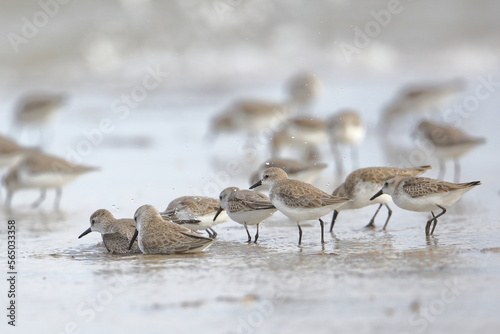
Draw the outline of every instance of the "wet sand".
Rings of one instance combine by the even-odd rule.
[[[92,131],[103,117],[111,118],[115,127],[81,159],[86,164],[100,166],[103,170],[82,177],[64,189],[60,212],[52,211],[52,191],[39,209],[33,211],[28,205],[39,195],[33,191],[20,192],[14,198],[12,213],[1,211],[0,220],[15,219],[18,230],[18,332],[29,333],[104,333],[120,331],[134,331],[190,333],[310,333],[354,332],[361,333],[419,333],[470,332],[495,333],[500,327],[498,313],[500,261],[499,191],[497,173],[499,158],[493,154],[500,146],[495,111],[500,103],[498,92],[483,103],[477,114],[465,120],[470,132],[487,137],[487,144],[470,153],[462,162],[464,181],[480,180],[484,184],[470,192],[440,219],[434,236],[426,238],[424,232],[427,214],[408,212],[396,208],[386,231],[381,231],[386,212],[381,209],[375,230],[363,228],[375,210],[375,206],[339,214],[333,235],[326,232],[326,245],[321,248],[319,223],[304,223],[303,247],[297,247],[298,235],[296,225],[278,213],[262,224],[259,244],[246,244],[246,232],[241,225],[229,223],[216,226],[218,240],[205,254],[166,256],[129,255],[125,256],[107,254],[97,233],[76,239],[89,225],[89,216],[98,208],[107,208],[117,217],[132,217],[136,208],[145,203],[164,209],[170,200],[182,195],[201,194],[215,196],[227,185],[247,187],[251,168],[267,157],[262,149],[255,163],[247,162],[242,154],[242,141],[233,136],[222,136],[212,143],[206,140],[208,120],[217,110],[215,104],[192,101],[174,110],[162,107],[160,98],[149,99],[123,122],[108,110],[85,113],[89,105],[107,106],[114,97],[75,96],[69,111],[58,119],[49,151],[63,155],[87,140],[84,131]],[[375,97],[372,104],[358,102],[369,128],[370,139],[360,147],[362,167],[388,163],[375,134],[379,108],[390,96],[397,83],[384,83],[375,87],[372,82],[360,81],[346,84],[334,105],[347,104],[362,91]],[[326,148],[322,154],[331,165],[315,185],[330,192],[335,185],[332,161]],[[242,161],[240,170],[227,178],[223,172],[227,161]],[[325,97],[317,107],[319,116],[328,114],[332,101]],[[182,105],[182,98],[163,96],[176,105]],[[5,246],[6,224],[1,224],[0,237]],[[6,291],[6,281],[2,280],[0,291]],[[437,169],[427,175],[435,178]]]

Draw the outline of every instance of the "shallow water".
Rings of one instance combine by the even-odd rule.
[[[326,92],[311,109],[320,118],[346,106],[358,108],[368,127],[368,138],[360,147],[360,166],[399,165],[420,153],[404,133],[384,134],[398,144],[386,151],[377,132],[380,111],[403,84],[412,81],[437,81],[462,76],[468,84],[458,103],[474,94],[483,77],[500,81],[497,56],[498,42],[491,19],[496,10],[468,11],[466,2],[460,4],[469,17],[442,3],[447,21],[465,30],[440,29],[438,11],[404,12],[358,60],[349,66],[335,56],[321,38],[337,41],[334,26],[362,25],[358,15],[341,17],[345,7],[366,16],[371,8],[342,1],[330,2],[343,10],[334,13],[340,21],[326,21],[319,39],[308,38],[307,28],[280,19],[269,34],[258,35],[259,29],[267,31],[257,15],[241,24],[255,24],[255,36],[243,26],[232,35],[230,19],[221,26],[200,27],[191,35],[171,26],[165,38],[149,20],[127,21],[134,33],[119,33],[125,11],[130,19],[138,1],[121,1],[119,8],[94,10],[81,2],[69,7],[18,55],[2,54],[0,71],[4,76],[0,114],[1,133],[9,133],[10,115],[18,95],[32,88],[67,90],[71,96],[66,109],[44,133],[45,150],[81,164],[99,166],[102,170],[85,175],[64,188],[60,212],[52,211],[53,191],[38,210],[29,208],[38,195],[34,190],[16,193],[12,211],[0,210],[0,220],[16,219],[18,250],[17,329],[1,322],[2,333],[98,333],[121,332],[180,333],[320,333],[345,332],[368,333],[496,333],[500,328],[498,309],[500,297],[500,223],[498,174],[500,140],[497,111],[500,104],[498,87],[472,111],[460,116],[461,126],[469,133],[487,138],[487,142],[462,159],[462,181],[483,181],[440,219],[434,236],[425,238],[424,230],[427,214],[402,211],[396,207],[387,231],[381,231],[386,213],[382,208],[375,229],[364,228],[377,207],[339,213],[334,232],[325,234],[326,245],[321,247],[318,222],[303,223],[303,245],[299,248],[297,226],[278,213],[261,225],[259,244],[247,244],[244,227],[232,222],[216,226],[218,240],[205,254],[158,256],[108,254],[95,233],[76,239],[89,225],[89,217],[96,209],[107,208],[117,217],[132,217],[136,208],[148,202],[162,211],[173,198],[185,195],[217,196],[227,186],[249,187],[249,174],[268,156],[265,138],[250,144],[236,135],[222,135],[216,139],[207,137],[209,119],[234,98],[245,96],[284,100],[283,80],[289,73],[312,67],[325,80]],[[165,80],[125,116],[111,105],[141,82],[148,66],[157,64],[170,72]],[[408,27],[428,18],[426,29],[440,31],[434,38],[421,43],[426,47],[418,54],[419,42],[391,51],[391,47],[418,33]],[[322,160],[331,164],[314,185],[331,192],[338,183],[328,147],[321,148]],[[202,4],[192,1],[169,13],[197,20]],[[20,6],[1,13],[14,30],[19,17],[38,8]],[[77,49],[72,43],[44,44],[54,32],[62,40],[60,26],[68,27],[67,35],[82,43]],[[111,63],[99,63],[102,50],[91,46],[109,34]],[[0,258],[5,269],[7,223],[0,224]],[[37,141],[37,132],[23,131],[14,134],[21,143],[31,145]],[[301,12],[282,3],[262,17],[273,18],[280,9],[288,15]],[[217,47],[221,33],[227,43],[223,52],[203,42],[209,33]],[[146,11],[137,13],[158,23],[147,2]],[[312,9],[304,14],[310,24],[319,22]],[[6,305],[7,281],[0,280],[0,292]],[[108,119],[112,129],[98,132],[101,120]],[[300,49],[287,34],[302,31],[303,35],[295,36]],[[250,45],[228,46],[243,39]],[[416,164],[435,162],[417,158]],[[436,168],[425,175],[437,177]],[[351,36],[349,28],[338,35]],[[455,41],[452,49],[445,41]]]
[[[428,333],[481,331],[494,332],[500,324],[495,312],[500,292],[497,287],[500,276],[500,231],[496,205],[499,195],[490,151],[498,137],[487,113],[475,125],[489,141],[464,159],[463,180],[480,179],[484,184],[470,192],[440,220],[434,236],[426,238],[424,234],[426,214],[404,212],[396,207],[387,231],[380,231],[386,212],[381,209],[375,230],[364,228],[376,207],[340,213],[333,234],[327,233],[324,249],[320,245],[319,224],[315,222],[304,223],[304,239],[302,247],[297,246],[298,233],[295,225],[278,213],[262,225],[259,244],[247,244],[244,228],[234,222],[216,226],[220,238],[206,253],[198,255],[154,256],[136,255],[124,256],[107,254],[100,242],[100,235],[93,233],[79,240],[77,236],[88,227],[90,213],[99,208],[108,208],[118,217],[131,217],[136,207],[147,202],[163,209],[172,198],[187,194],[216,191],[228,183],[242,187],[248,186],[246,167],[228,179],[218,177],[217,165],[229,159],[245,159],[234,154],[232,137],[221,137],[209,148],[204,141],[207,117],[197,111],[209,108],[202,105],[187,107],[177,115],[160,110],[146,109],[120,124],[84,160],[85,164],[101,166],[101,171],[86,175],[64,189],[61,212],[52,211],[52,194],[39,210],[30,210],[29,205],[36,197],[36,192],[21,192],[14,197],[14,210],[9,214],[2,211],[2,221],[12,217],[17,222],[19,259],[18,264],[18,328],[24,332],[67,333],[79,331],[101,333],[123,329],[131,332],[147,326],[149,332],[162,332],[170,328],[183,334],[201,330],[210,333],[251,333],[306,332],[330,333],[335,330],[375,333],[397,332]],[[61,116],[52,146],[54,151],[63,152],[83,139],[74,134],[92,127],[96,121],[83,116],[76,108],[84,101],[105,104],[83,97],[73,103],[75,107],[70,113]],[[367,143],[362,146],[362,164],[378,164],[384,161],[377,144]],[[333,170],[329,168],[316,185],[331,191]],[[475,171],[473,165],[482,166],[482,172]],[[5,223],[1,230],[3,237],[6,231]],[[496,100],[486,101],[498,105]]]

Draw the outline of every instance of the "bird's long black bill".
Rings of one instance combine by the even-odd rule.
[[[90,227],[82,233],[78,238],[79,239],[88,234],[92,232],[91,227]]]
[[[129,250],[131,250],[132,246],[138,235],[138,231],[137,229],[135,230],[130,243],[128,249]]]
[[[262,180],[260,180],[254,184],[253,185],[249,187],[249,189],[253,189],[257,187],[262,185]]]
[[[219,208],[215,215],[213,219],[213,221],[215,221],[219,215],[224,209],[221,207],[219,207]]]
[[[380,191],[375,194],[375,195],[370,198],[370,200],[372,200],[378,197],[383,194],[383,190],[380,190]]]

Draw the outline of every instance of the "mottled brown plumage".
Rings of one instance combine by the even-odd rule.
[[[108,210],[100,209],[91,214],[90,221],[91,226],[78,237],[80,238],[91,232],[97,232],[101,233],[102,238],[105,248],[111,253],[119,254],[134,253],[141,253],[136,240],[129,251],[128,248],[136,227],[135,223],[133,219],[116,219]]]
[[[152,205],[144,205],[137,209],[134,218],[137,227],[132,240],[138,237],[138,244],[141,251],[145,254],[165,254],[184,253],[201,252],[208,248],[213,243],[214,239],[206,238],[181,225],[163,219],[158,211]]]

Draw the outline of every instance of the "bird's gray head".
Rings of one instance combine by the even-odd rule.
[[[250,187],[250,189],[252,189],[259,186],[263,184],[266,185],[272,186],[277,182],[279,181],[288,179],[288,175],[287,174],[283,169],[275,167],[270,167],[263,171],[262,175],[262,179]]]

